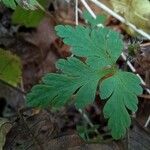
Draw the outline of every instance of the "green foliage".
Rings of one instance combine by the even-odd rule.
[[[59,107],[64,105],[71,100],[74,99],[74,102],[77,108],[83,108],[85,107],[94,101],[95,96],[98,86],[100,91],[99,93],[102,99],[107,99],[104,109],[105,118],[109,118],[108,125],[114,139],[118,139],[124,136],[127,128],[130,126],[131,121],[127,108],[133,112],[137,110],[137,95],[142,94],[142,89],[140,86],[140,81],[137,76],[131,73],[119,71],[115,65],[117,60],[122,52],[123,46],[123,42],[120,35],[116,32],[106,27],[102,28],[95,28],[80,26],[74,27],[68,26],[58,25],[56,28],[57,34],[63,39],[64,43],[70,45],[72,52],[75,56],[68,58],[67,60],[59,60],[57,64],[57,68],[63,72],[60,74],[52,74],[52,73],[45,75],[43,79],[41,84],[34,86],[31,91],[27,96],[27,102],[30,106],[43,107],[51,106],[54,107]],[[76,56],[80,57],[86,57],[85,63],[75,57]]]
[[[140,79],[138,78],[133,74],[128,72],[118,71],[111,77],[107,79],[102,81],[99,91],[102,99],[108,99],[108,100],[105,105],[104,110],[104,112],[105,118],[109,118],[108,124],[108,128],[112,130],[111,131],[113,138],[117,139],[122,137],[125,135],[126,131],[126,129],[130,126],[131,122],[131,120],[128,112],[127,109],[131,110],[132,112],[136,112],[137,108],[138,98],[137,100],[137,95],[143,94],[142,93],[142,88],[143,87],[139,86],[140,82]]]
[[[0,0],[0,2],[1,2],[7,7],[12,8],[10,9],[15,9],[17,5],[17,4],[26,9],[28,9],[35,10],[38,5],[39,5],[37,1],[38,0]]]
[[[106,16],[102,15],[97,15],[96,19],[92,17],[90,13],[88,11],[84,11],[83,14],[84,19],[93,27],[97,26],[99,24],[104,24],[106,21]]]
[[[32,92],[27,95],[28,103],[30,106],[41,107],[45,107],[49,105],[54,107],[58,107],[62,106],[68,102],[73,94],[76,92],[75,97],[75,105],[79,108],[83,108],[94,101],[96,91],[99,79],[106,75],[112,69],[108,70],[95,70],[91,68],[91,67],[77,59],[77,58],[72,57],[67,60],[60,59],[57,64],[57,68],[61,70],[62,70],[62,74],[49,74],[45,75],[43,79],[41,84],[38,85],[33,87]]]
[[[20,6],[17,6],[12,16],[12,23],[14,24],[18,24],[23,25],[27,27],[36,27],[38,25],[45,15],[45,11],[44,13],[41,9],[37,9],[33,11],[31,10],[24,9]],[[46,0],[42,1],[44,0],[38,0],[39,3],[44,7],[46,7],[48,1]]]
[[[70,26],[66,25],[67,26],[58,25],[56,28],[57,33],[60,37],[64,39],[64,43],[69,45],[72,46],[72,52],[74,55],[87,58],[87,63],[92,67],[98,69],[106,66],[115,64],[122,51],[123,47],[123,43],[119,34],[120,33],[115,32],[112,30],[108,28],[97,28],[91,29],[87,27],[79,26],[78,26],[74,28]]]
[[[0,79],[12,85],[16,86],[18,82],[19,84],[21,77],[21,64],[20,60],[17,56],[12,54],[8,51],[3,51],[5,50],[0,49]]]

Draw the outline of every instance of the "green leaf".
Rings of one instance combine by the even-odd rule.
[[[38,9],[33,11],[31,10],[24,9],[20,6],[17,6],[12,16],[12,23],[14,24],[18,24],[23,25],[27,27],[36,27],[44,17],[45,16],[45,12],[41,11],[43,10]],[[40,0],[38,1],[43,7],[47,7],[45,6],[49,3],[48,2],[47,0],[42,1],[44,0]]]
[[[19,83],[21,79],[21,62],[19,58],[15,55],[11,54],[9,51],[5,51],[1,49],[0,50],[0,79],[12,85],[16,86],[18,82]]]
[[[100,24],[104,24],[106,21],[106,16],[102,15],[97,15],[96,19],[92,17],[90,13],[88,11],[84,11],[83,14],[84,19],[87,20],[88,23],[93,27],[95,27]]]
[[[23,9],[19,6],[18,5],[15,11],[12,16],[12,23],[15,24],[23,25],[27,27],[36,27],[38,25],[45,15],[45,13],[43,11],[39,10],[32,11]]]
[[[104,113],[105,117],[109,119],[108,122],[108,126],[110,130],[111,128],[111,133],[114,139],[118,139],[124,136],[126,132],[126,129],[130,126],[131,122],[130,116],[127,110],[128,109],[134,112],[137,110],[137,104],[138,102],[137,95],[139,95],[142,93],[142,89],[140,85],[139,84],[141,83],[138,77],[135,75],[131,73],[127,72],[118,71],[111,77],[103,81],[100,86],[100,94],[102,99],[108,99],[104,107]]]
[[[87,65],[76,58],[70,57],[72,58],[68,58],[68,60],[59,60],[57,64],[58,69],[62,70],[62,74],[54,74],[52,73],[45,75],[43,79],[42,78],[42,83],[33,87],[31,91],[27,96],[27,102],[30,106],[39,107],[44,107],[49,106],[58,107],[62,106],[68,102],[73,94],[76,92],[75,97],[75,103],[76,107],[81,108],[83,108],[94,101],[97,87],[100,78],[101,78],[111,70],[103,70],[105,71],[99,70],[94,70]]]
[[[0,0],[0,2],[1,2],[7,7],[14,9],[16,8],[17,4],[26,9],[28,9],[35,10],[39,5],[38,1],[36,0]]]
[[[116,61],[120,55],[122,51],[123,47],[123,43],[121,39],[121,36],[116,32],[108,28],[104,28],[90,29],[91,28],[81,26],[73,27],[66,25],[67,26],[59,25],[56,27],[57,34],[62,38],[63,38],[64,43],[70,45],[72,48],[72,53],[77,56],[86,57],[87,59],[88,64],[89,64],[94,68],[99,68],[104,67],[108,65],[112,65],[116,63]]]

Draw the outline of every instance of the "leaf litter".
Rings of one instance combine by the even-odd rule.
[[[57,59],[64,56],[63,52],[66,51],[67,55],[69,56],[70,54],[69,47],[67,47],[61,43],[59,49],[54,43],[58,44],[58,40],[60,44],[60,40],[56,39],[57,37],[54,36],[54,40],[52,40],[49,44],[49,40],[48,41],[47,43],[41,44],[40,42],[42,35],[41,37],[39,30],[39,35],[37,35],[37,31],[31,34],[27,32],[27,34],[23,32],[23,35],[21,32],[21,36],[17,36],[17,38],[13,38],[14,43],[11,42],[6,45],[5,46],[5,42],[3,42],[3,46],[10,49],[14,52],[20,56],[23,63],[23,70],[25,74],[23,78],[24,80],[25,90],[30,90],[31,86],[38,82],[43,74],[43,73],[50,72],[55,72],[56,70],[55,66],[54,65]],[[61,19],[62,15],[58,17],[59,21],[64,21],[64,23],[70,21],[71,24],[73,22],[72,18],[74,18],[70,15],[68,15],[68,20]],[[45,56],[47,56],[46,58],[41,56],[41,53],[39,53],[40,46],[42,46],[42,51]],[[17,126],[17,124],[15,127],[12,135],[7,137],[12,138],[15,133]],[[143,106],[147,105],[147,101],[146,103],[144,99],[144,105],[142,99],[141,102]],[[75,113],[71,111],[72,112],[65,112],[73,115],[71,117],[75,116]],[[74,122],[70,127],[70,129],[74,129],[75,125]],[[24,127],[21,120],[21,125],[23,130],[23,127],[26,133],[26,127]],[[46,41],[45,40],[49,39],[48,36],[47,35],[43,41],[44,42]],[[33,115],[34,117],[34,113],[32,114],[29,113],[29,119]],[[67,13],[65,12],[63,17],[67,18]],[[39,120],[41,122],[40,113],[39,114],[35,114],[40,118]],[[47,71],[43,71],[43,67],[46,67],[45,70],[48,69]],[[82,116],[78,115],[74,118],[79,118]],[[104,133],[105,130],[105,125],[102,128]],[[44,65],[38,65],[43,63],[41,63],[42,61],[43,62],[45,61]],[[52,51],[49,52],[49,45],[52,50]],[[96,120],[100,121],[100,119],[96,119],[92,120],[95,122]],[[12,40],[12,36],[11,38],[6,37],[9,39],[8,41]],[[52,24],[52,29],[54,32],[54,27]],[[53,62],[52,69],[50,69],[50,67]],[[71,12],[71,6],[69,6],[70,11],[68,12]],[[68,124],[71,120],[69,117]],[[136,131],[136,133],[140,132],[141,134],[141,131]],[[119,25],[115,27],[117,27],[120,29]],[[89,115],[91,110],[89,108]],[[57,132],[62,132],[59,130],[57,130]],[[20,144],[24,146],[27,144]],[[60,12],[55,13],[58,15]],[[61,51],[64,47],[65,50]],[[58,118],[61,116],[59,113]],[[35,118],[36,118],[35,120],[39,121],[36,117]],[[65,5],[64,9],[66,7],[66,3]],[[123,63],[121,59],[120,61],[122,63]],[[142,62],[141,64],[140,68],[141,66],[142,68]],[[99,116],[98,118],[102,115],[97,115]],[[6,144],[7,147],[9,144],[7,145],[7,141]],[[105,121],[102,122],[105,124]],[[47,31],[47,29],[43,28]],[[122,28],[120,31],[122,32]],[[40,59],[41,61],[40,63],[39,61]],[[140,123],[141,119],[139,119]],[[48,123],[48,125],[50,124],[52,123]],[[40,126],[44,126],[43,124]],[[133,143],[133,147],[134,149],[134,145]],[[76,148],[78,147],[80,146],[76,146]],[[94,148],[96,149],[96,145]],[[72,15],[74,15],[73,12]],[[40,67],[39,68],[39,69],[36,68]],[[143,117],[143,115],[140,116]],[[63,130],[65,129],[66,131],[65,127]],[[50,129],[46,130],[49,131],[49,130]],[[56,7],[56,2],[55,5]],[[43,46],[46,45],[45,47]],[[95,106],[94,109],[95,111]],[[59,125],[61,124],[60,122]],[[58,137],[60,136],[59,134]],[[132,139],[131,142],[132,144]],[[28,140],[27,143],[28,145]]]

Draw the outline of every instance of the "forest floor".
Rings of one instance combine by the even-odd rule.
[[[56,24],[68,24],[75,25],[75,13],[73,4],[59,1],[59,3],[51,3],[48,8],[48,12],[50,15],[45,16],[36,28],[29,28],[20,25],[16,26],[11,23],[12,10],[0,6],[0,48],[9,50],[20,57],[22,64],[22,85],[16,88],[4,82],[0,81],[0,145],[2,140],[6,141],[3,149],[8,150],[61,150],[96,150],[100,149],[105,150],[150,150],[150,126],[144,129],[144,125],[150,113],[150,97],[146,92],[139,97],[139,108],[135,118],[134,115],[132,126],[128,131],[126,138],[115,142],[110,135],[106,131],[107,121],[103,118],[102,109],[105,103],[99,101],[99,97],[96,97],[95,103],[90,106],[86,109],[86,114],[94,125],[100,125],[97,129],[100,136],[103,135],[104,140],[101,140],[94,132],[94,128],[89,135],[90,139],[87,143],[79,137],[80,133],[76,129],[77,125],[83,124],[85,122],[83,115],[76,110],[74,106],[70,106],[66,108],[62,108],[61,110],[51,110],[47,109],[43,110],[35,109],[26,107],[25,98],[26,93],[30,91],[33,85],[39,83],[43,75],[48,72],[56,72],[57,70],[55,66],[56,61],[60,58],[65,58],[71,55],[70,47],[62,43],[62,41],[56,36],[54,28]],[[146,40],[143,40],[131,37],[124,29],[121,23],[111,16],[107,16],[107,21],[106,25],[119,32],[124,36],[124,44],[132,43],[130,44],[139,43],[139,49],[148,49],[149,53],[142,56],[142,52],[136,53],[132,56],[133,64],[139,74],[142,76],[146,83],[148,88],[150,87],[150,42]],[[120,58],[117,63],[122,69],[130,71],[126,63]],[[103,12],[94,5],[90,5],[96,13],[101,13]],[[79,16],[79,22],[83,24],[84,22],[81,16]],[[90,128],[87,122],[84,127]],[[1,121],[5,119],[7,119],[4,124]],[[84,6],[80,6],[82,10]]]

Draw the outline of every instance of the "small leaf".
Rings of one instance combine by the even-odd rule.
[[[74,28],[70,26],[66,25],[67,26],[59,25],[56,27],[57,34],[62,38],[63,38],[64,43],[69,45],[72,46],[72,53],[77,56],[84,57],[88,58],[87,59],[88,64],[89,64],[94,68],[100,68],[108,65],[112,65],[116,63],[116,61],[120,55],[122,51],[123,47],[123,43],[119,34],[120,33],[115,32],[108,28],[105,28],[91,29],[87,27],[86,28],[82,26],[78,26]]]
[[[96,19],[92,17],[90,13],[88,11],[84,11],[83,14],[84,19],[87,20],[88,23],[93,27],[94,27],[100,24],[104,24],[106,21],[106,16],[102,15],[98,15],[97,14]]]
[[[21,62],[19,58],[15,55],[11,54],[9,51],[5,51],[1,49],[0,50],[0,79],[5,81],[6,82],[15,86],[17,85],[18,82],[19,84],[21,77]]]
[[[137,104],[138,102],[137,95],[140,95],[142,92],[142,88],[139,84],[141,83],[138,77],[132,73],[119,71],[111,77],[107,79],[106,79],[101,83],[100,88],[100,94],[102,99],[108,99],[104,107],[104,113],[105,117],[109,119],[108,122],[108,126],[110,130],[111,128],[111,132],[114,139],[118,139],[124,136],[126,132],[126,129],[130,126],[131,122],[131,120],[128,112],[127,109],[132,110],[130,111],[135,112],[137,109]]]
[[[43,79],[41,84],[34,86],[31,91],[27,96],[27,102],[30,106],[39,107],[48,107],[46,106],[60,107],[67,103],[70,99],[72,95],[76,92],[75,97],[75,103],[76,107],[81,108],[83,108],[93,102],[95,98],[95,95],[99,79],[106,75],[108,72],[104,70],[105,71],[99,70],[94,70],[76,58],[70,57],[72,58],[68,58],[68,60],[59,60],[57,64],[58,69],[62,70],[62,74],[52,74],[52,73],[45,75]]]

